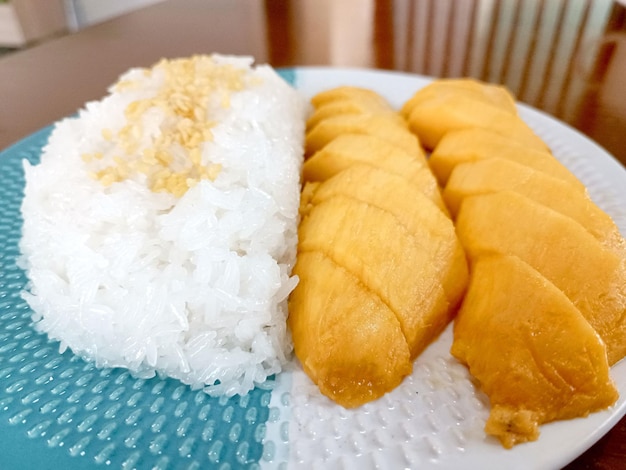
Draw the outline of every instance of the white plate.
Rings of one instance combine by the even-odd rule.
[[[281,376],[273,397],[283,419],[270,429],[288,430],[289,443],[283,442],[282,454],[290,467],[335,468],[416,468],[449,469],[470,468],[493,469],[557,469],[572,461],[606,433],[626,412],[626,360],[612,367],[612,375],[622,396],[611,409],[584,418],[541,425],[540,440],[506,450],[493,438],[486,436],[483,429],[489,410],[488,399],[474,387],[466,368],[458,363],[449,353],[452,337],[450,326],[417,360],[413,372],[398,388],[381,399],[355,410],[345,410],[321,395],[299,368]],[[521,116],[551,148],[556,157],[572,170],[588,187],[591,198],[614,218],[622,233],[626,233],[626,170],[601,148],[570,127],[528,106],[519,105]],[[341,85],[365,86],[378,92],[399,108],[416,90],[430,82],[429,78],[394,72],[328,68],[297,68],[295,72],[295,86],[309,97],[322,90]]]

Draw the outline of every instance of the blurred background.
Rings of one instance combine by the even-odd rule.
[[[48,39],[56,35],[69,33],[77,30],[156,3],[163,0],[0,0],[0,44],[6,52]]]
[[[505,85],[522,101],[554,115],[590,135],[607,126],[626,128],[626,94],[621,90],[626,72],[626,14],[622,3],[611,0],[218,0],[205,0],[221,16],[216,23],[207,18],[207,29],[219,31],[189,32],[188,37],[169,38],[171,42],[205,41],[209,53],[215,49],[217,35],[227,36],[233,53],[248,53],[275,66],[320,65],[371,67],[411,72],[438,77],[469,76]],[[0,49],[5,55],[25,50],[127,16],[145,9],[157,13],[160,4],[193,5],[200,12],[199,2],[186,0],[0,0]],[[620,132],[607,133],[600,143],[622,161],[626,161]],[[136,53],[129,51],[129,61],[144,57],[151,62],[135,65],[150,65],[155,58],[139,54],[142,46],[138,44]],[[166,44],[162,48],[162,55],[182,50]],[[113,70],[106,80],[110,82],[123,70]]]

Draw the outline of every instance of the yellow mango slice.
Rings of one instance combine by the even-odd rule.
[[[423,151],[418,140],[408,129],[405,125],[382,114],[374,115],[361,114],[357,115],[346,114],[333,117],[321,121],[305,135],[305,141],[306,157],[312,155],[336,138],[343,134],[367,134],[383,139],[401,148],[411,155],[420,155]]]
[[[444,214],[448,215],[448,208],[444,203],[437,181],[427,166],[417,166],[413,164],[399,164],[402,159],[394,158],[385,158],[379,159],[375,158],[371,161],[349,163],[341,167],[341,171],[336,172],[323,179],[324,184],[317,195],[317,201],[321,201],[337,194],[345,194],[349,191],[354,192],[352,186],[359,187],[359,193],[365,193],[369,191],[385,191],[391,180],[397,186],[393,189],[405,192],[407,200],[411,200],[414,193],[421,193],[433,202]],[[301,203],[310,200],[309,193],[313,186],[302,191]],[[379,175],[379,172],[372,173],[368,169],[379,170],[384,173],[384,177],[377,181],[373,175]],[[350,155],[363,156],[367,153],[348,154]],[[329,160],[340,160],[340,157],[334,158],[329,157]],[[337,157],[335,151],[329,153]],[[321,185],[317,184],[313,187],[317,188]],[[329,148],[334,142],[325,147]],[[366,180],[358,180],[363,177]],[[305,188],[311,184],[307,183]]]
[[[443,94],[425,101],[414,107],[407,119],[411,130],[417,135],[422,145],[428,149],[434,149],[446,133],[457,130],[472,128],[485,128],[516,141],[528,147],[546,151],[548,147],[520,117],[498,107],[459,92],[458,94]]]
[[[626,260],[607,249],[582,226],[574,220],[511,190],[495,193],[468,197],[464,200],[456,220],[457,233],[471,261],[486,253],[498,253],[515,255],[530,265],[565,293],[606,343],[609,364],[613,364],[626,355]]]
[[[305,371],[318,386],[322,393],[346,408],[356,407],[378,398],[398,385],[412,370],[409,349],[395,314],[374,294],[363,286],[360,280],[319,252],[299,253],[293,273],[299,276],[299,283],[290,296],[288,324],[291,329],[295,352]]]
[[[441,140],[430,156],[429,163],[440,184],[445,185],[455,166],[461,163],[470,162],[490,158],[500,158],[514,161],[550,175],[567,181],[584,191],[584,185],[562,164],[547,151],[530,148],[489,130],[480,128],[474,128],[450,132]]]
[[[322,120],[341,115],[350,114],[383,114],[391,119],[401,123],[403,118],[398,114],[384,101],[367,99],[366,100],[348,99],[342,99],[328,102],[315,109],[311,116],[307,120],[306,125],[307,129],[311,129]]]
[[[313,207],[301,223],[299,229],[299,252],[320,251],[358,278],[395,312],[414,359],[443,329],[451,319],[446,295],[442,287],[439,269],[431,262],[440,242],[436,240],[422,245],[392,214],[357,200],[338,195]]]
[[[432,257],[430,261],[436,268],[448,301],[449,309],[456,309],[464,294],[468,279],[468,269],[464,251],[458,239],[451,219],[431,200],[401,177],[376,168],[364,165],[355,165],[317,186],[311,193],[306,195],[308,202],[305,211],[305,215],[316,205],[338,196],[350,197],[386,211],[394,216],[415,238],[432,247]]]
[[[519,193],[556,211],[575,220],[585,228],[607,248],[626,254],[626,246],[617,226],[608,214],[601,210],[579,186],[509,160],[495,158],[457,165],[447,183],[443,193],[444,199],[453,216],[457,213],[461,203],[465,198],[474,195],[509,190]]]
[[[486,102],[512,114],[517,114],[517,109],[514,97],[504,86],[483,82],[469,78],[463,78],[459,79],[439,79],[434,81],[418,91],[405,103],[401,109],[401,113],[404,117],[408,117],[415,106],[417,106],[428,100],[444,94],[450,94],[454,95],[460,93],[464,94],[478,100]]]
[[[619,395],[610,378],[605,346],[594,330],[567,297],[555,286],[519,258],[511,256],[480,256],[473,265],[471,282],[462,307],[455,321],[452,354],[465,364],[488,396],[492,407],[485,429],[487,433],[496,436],[507,449],[521,442],[536,440],[539,434],[538,425],[554,420],[581,417],[612,405]]]
[[[311,102],[314,107],[318,108],[329,103],[345,100],[358,101],[363,102],[378,103],[382,106],[388,106],[387,101],[379,94],[371,89],[360,87],[344,85],[346,86],[340,86],[319,92],[311,98]]]
[[[411,154],[388,141],[375,136],[363,134],[341,134],[304,162],[303,170],[303,181],[323,181],[355,163],[366,163],[379,167],[384,168],[393,173],[409,176],[422,168],[426,168],[430,172],[424,152]]]

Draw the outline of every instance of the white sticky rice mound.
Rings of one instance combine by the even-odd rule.
[[[137,377],[169,376],[214,395],[244,394],[271,375],[279,373],[292,353],[292,343],[286,326],[287,298],[298,281],[289,275],[295,260],[306,101],[268,66],[252,67],[250,58],[214,56],[217,62],[228,62],[256,77],[254,85],[231,95],[228,109],[215,102],[209,105],[209,115],[219,123],[212,129],[213,141],[203,144],[202,159],[223,165],[215,181],[202,180],[178,199],[168,192],[152,192],[138,176],[106,187],[92,177],[81,155],[96,151],[103,146],[102,128],[119,129],[128,103],[152,95],[162,79],[157,73],[148,78],[137,68],[120,77],[144,80],[141,89],[110,92],[102,101],[88,103],[78,116],[57,123],[36,167],[24,162],[26,182],[23,209],[22,263],[30,282],[23,296],[34,311],[35,328],[60,341],[60,351],[70,348],[74,353],[103,367],[126,367]],[[155,112],[152,121],[152,132],[158,132],[160,120]]]

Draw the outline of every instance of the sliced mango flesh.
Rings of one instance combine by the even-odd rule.
[[[459,303],[467,285],[468,271],[465,253],[456,235],[455,228],[449,217],[431,200],[401,177],[376,168],[363,165],[354,165],[315,188],[306,196],[307,202],[304,214],[308,214],[314,206],[339,196],[344,196],[361,201],[390,213],[418,240],[428,247],[431,257],[431,262],[438,270],[438,275],[447,297],[450,308],[455,308]]]
[[[613,220],[593,203],[581,181],[552,155],[549,148],[519,116],[512,97],[505,89],[472,80],[439,80],[419,91],[404,104],[402,114],[425,148],[432,150],[428,163],[443,189],[443,198],[456,220],[456,231],[470,263],[469,287],[455,321],[452,353],[468,366],[479,387],[489,396],[492,407],[485,429],[506,447],[538,438],[540,423],[577,417],[611,406],[618,394],[609,377],[609,367],[626,355],[626,244]]]
[[[356,163],[366,163],[386,169],[397,174],[406,175],[412,168],[427,167],[426,155],[422,151],[411,155],[401,148],[386,140],[372,135],[346,133],[338,136],[305,161],[303,169],[303,181],[323,181]]]
[[[483,253],[497,253],[514,255],[526,262],[564,292],[606,343],[609,364],[613,364],[626,355],[626,259],[607,249],[582,226],[574,220],[511,190],[495,193],[468,197],[463,202],[456,221],[457,233],[470,259],[470,263]]]
[[[355,99],[348,98],[331,101],[323,104],[315,109],[311,116],[307,119],[306,126],[309,130],[320,122],[326,119],[337,116],[347,114],[384,114],[390,119],[400,123],[403,122],[402,117],[395,113],[391,107],[384,101],[368,99]]]
[[[556,420],[584,416],[612,405],[617,399],[617,391],[610,377],[604,344],[594,330],[567,297],[560,290],[527,264],[515,256],[487,255],[476,260],[472,270],[473,274],[466,298],[455,322],[452,354],[467,365],[483,391],[488,395],[492,408],[486,427],[486,433],[496,436],[507,449],[518,443],[538,439],[538,424]]]
[[[301,280],[290,297],[289,323],[296,353],[304,369],[324,394],[345,407],[358,406],[379,397],[399,384],[410,371],[412,360],[440,334],[455,314],[467,284],[468,266],[435,178],[429,168],[424,150],[401,116],[393,111],[379,94],[356,87],[339,87],[319,94],[311,99],[315,109],[307,124],[305,161],[300,205],[301,223],[299,229],[298,260],[294,272]]]
[[[504,86],[486,83],[472,79],[465,78],[461,79],[442,79],[434,81],[417,92],[408,100],[404,104],[401,109],[401,114],[407,119],[415,107],[433,98],[447,94],[455,94],[462,93],[475,99],[486,102],[512,114],[517,115],[517,109],[514,97]]]
[[[428,100],[414,107],[407,119],[411,130],[418,136],[420,142],[428,149],[434,149],[446,133],[457,130],[473,128],[485,128],[514,140],[531,148],[547,151],[547,146],[520,117],[491,104],[478,100],[460,92],[455,94],[443,94]]]
[[[306,134],[305,141],[305,152],[307,157],[312,155],[341,134],[351,133],[356,134],[365,134],[375,136],[387,141],[405,150],[410,155],[418,155],[423,152],[417,138],[409,131],[405,124],[389,118],[383,114],[361,114],[355,115],[347,114],[333,117],[321,121]]]
[[[438,267],[432,261],[432,253],[439,245],[429,246],[425,240],[423,245],[392,215],[383,210],[357,200],[338,195],[314,206],[299,227],[299,253],[319,250],[339,265],[344,267],[377,295],[396,315],[401,326],[413,358],[427,346],[442,330],[450,320],[449,305],[438,274]]]
[[[404,178],[425,194],[432,198],[441,209],[447,212],[437,182],[429,168],[424,154],[410,155],[400,148],[386,141],[374,136],[361,134],[342,134],[317,152],[305,162],[303,169],[303,178],[304,182],[317,181],[324,181],[352,166],[358,164],[365,164],[380,168]]]
[[[584,185],[562,164],[548,151],[525,146],[505,136],[500,135],[488,129],[474,128],[448,132],[437,145],[430,157],[429,163],[441,185],[445,186],[449,177],[456,165],[463,163],[492,158],[498,158],[511,160],[552,176],[569,182],[584,191]]]
[[[346,85],[333,88],[319,92],[311,98],[311,102],[314,107],[318,108],[324,105],[338,101],[347,100],[362,102],[366,102],[377,103],[384,107],[389,106],[386,100],[376,92],[367,88]]]
[[[444,199],[452,214],[456,214],[463,200],[468,196],[510,190],[523,195],[578,222],[606,247],[625,256],[626,246],[617,226],[608,214],[601,210],[579,186],[510,160],[492,158],[456,166],[443,192]]]
[[[295,346],[295,352],[306,372],[318,386],[321,392],[344,407],[352,408],[378,398],[398,385],[412,370],[409,349],[395,314],[355,276],[336,264],[320,252],[305,252],[299,254],[293,273],[299,277],[299,286],[290,297],[288,322]]]
[[[365,162],[356,161],[344,169],[322,180],[326,184],[320,185],[318,181],[313,187],[317,188],[321,186],[318,199],[325,195],[324,198],[329,197],[333,194],[342,193],[344,184],[349,185],[360,186],[361,182],[357,179],[362,176],[371,177],[369,169],[383,171],[385,175],[385,181],[370,181],[366,186],[368,191],[372,184],[382,192],[388,183],[389,175],[393,175],[392,179],[397,183],[393,191],[399,189],[408,191],[407,199],[411,198],[410,194],[417,192],[421,193],[433,202],[444,214],[448,215],[448,211],[442,197],[440,189],[433,175],[426,166],[420,166],[408,160],[401,162],[397,159],[384,159],[380,162]],[[304,207],[310,198],[311,183],[306,183],[301,200]]]

